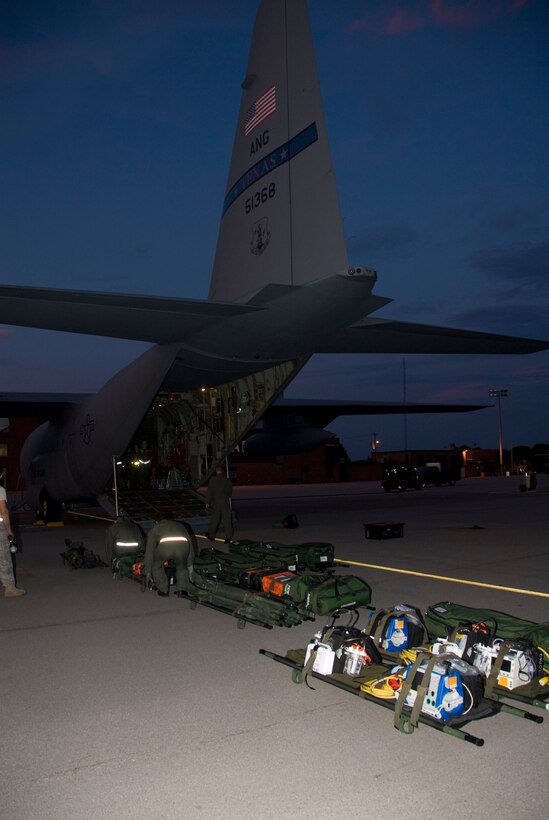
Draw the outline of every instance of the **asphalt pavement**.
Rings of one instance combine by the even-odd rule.
[[[422,725],[410,736],[393,729],[393,713],[315,679],[313,689],[293,683],[290,669],[259,654],[259,648],[284,655],[289,648],[304,647],[325,618],[289,629],[238,628],[236,619],[201,606],[192,611],[188,601],[141,591],[135,582],[114,580],[108,568],[72,570],[60,560],[66,537],[103,555],[106,522],[99,511],[82,507],[67,514],[64,527],[39,527],[23,509],[13,515],[24,550],[18,558],[18,583],[29,591],[22,599],[0,599],[0,688],[2,703],[0,726],[0,817],[10,820],[92,820],[103,818],[217,818],[224,820],[374,816],[380,820],[401,816],[429,820],[446,816],[541,820],[548,815],[549,714],[533,707],[528,710],[547,719],[541,725],[504,713],[469,724],[467,730],[486,741],[479,748]],[[421,607],[444,600],[501,610],[533,621],[549,621],[549,476],[539,476],[537,491],[519,492],[520,477],[466,479],[454,486],[385,494],[376,483],[236,488],[237,536],[284,542],[330,541],[345,566],[339,570],[361,575],[372,586],[375,607],[406,603]],[[404,537],[381,541],[365,539],[365,523],[402,522]],[[291,531],[277,526],[288,513],[296,514],[300,528]]]

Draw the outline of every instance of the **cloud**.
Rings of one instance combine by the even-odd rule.
[[[549,334],[549,310],[530,304],[511,304],[507,301],[499,301],[457,312],[450,320],[458,326],[467,326],[488,332],[506,333],[510,335],[517,334],[527,337],[536,338],[547,338]]]
[[[430,11],[435,24],[438,28],[475,28],[490,22],[496,19],[513,6],[512,0],[472,0],[462,3],[455,0],[430,0]]]
[[[549,203],[544,201],[516,204],[507,208],[498,208],[491,212],[486,213],[480,221],[480,228],[483,232],[487,230],[494,230],[500,233],[519,235],[523,238],[532,237],[541,232],[546,233],[545,218],[549,210]]]
[[[418,242],[419,234],[407,225],[394,223],[371,228],[361,237],[349,236],[349,249],[353,255],[375,256],[382,258],[389,258],[400,257],[404,252],[408,252]]]
[[[529,241],[518,245],[480,250],[470,255],[468,261],[476,269],[484,274],[497,278],[525,282],[535,285],[540,289],[546,288],[549,282],[549,242],[534,243]]]
[[[45,31],[43,41],[1,43],[2,56],[0,63],[2,80],[5,83],[12,79],[23,79],[46,72],[62,72],[68,65],[79,63],[89,66],[100,76],[107,77],[112,75],[115,46],[108,43],[96,44],[85,43],[77,34],[73,36],[51,36]]]
[[[376,34],[382,33],[392,36],[404,36],[423,29],[427,23],[425,12],[421,7],[422,3],[410,4],[405,7],[393,2],[389,2],[380,5],[372,11],[368,11],[360,18],[353,21],[350,26],[350,31],[366,31]]]
[[[408,36],[429,27],[440,29],[474,29],[491,23],[504,16],[518,14],[532,0],[460,0],[418,0],[414,3],[389,2],[379,2],[373,9],[351,23],[350,31],[367,31],[374,34],[383,34],[389,36]]]

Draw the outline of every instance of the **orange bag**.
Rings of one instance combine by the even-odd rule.
[[[295,577],[296,573],[290,572],[279,572],[274,574],[265,576],[261,580],[263,592],[271,594],[281,598],[284,594],[284,590],[286,582]]]
[[[142,562],[133,563],[132,566],[132,574],[136,577],[142,577],[144,574],[144,562],[140,561]]]

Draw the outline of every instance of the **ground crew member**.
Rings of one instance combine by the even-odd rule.
[[[130,489],[149,489],[152,469],[152,454],[149,448],[148,442],[144,440],[139,446],[136,445],[130,461]]]
[[[146,544],[144,562],[144,569],[147,580],[152,580],[161,595],[166,595],[168,591],[168,580],[164,568],[164,562],[170,560],[174,562],[176,575],[174,589],[175,593],[184,591],[188,588],[189,580],[189,571],[192,567],[194,552],[190,533],[182,523],[164,518],[153,527],[148,534]]]
[[[121,516],[117,516],[113,524],[107,529],[106,536],[106,554],[109,565],[112,561],[113,557],[124,555],[143,553],[145,548],[145,540],[144,535],[140,527],[134,522]]]
[[[13,570],[12,555],[10,551],[10,538],[13,538],[13,532],[11,526],[9,512],[7,504],[7,496],[5,488],[0,485],[0,580],[4,588],[4,597],[18,597],[26,594],[25,590],[16,587]]]
[[[210,480],[208,487],[206,508],[210,513],[210,521],[207,534],[207,538],[213,542],[220,522],[222,519],[225,536],[225,543],[229,543],[233,537],[232,514],[231,507],[232,485],[230,480],[221,466],[215,468],[215,473]]]

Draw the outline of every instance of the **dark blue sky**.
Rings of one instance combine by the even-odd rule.
[[[395,299],[381,314],[393,318],[549,339],[549,7],[545,0],[348,0],[310,0],[309,6],[330,139],[351,261],[378,269],[377,293]],[[206,298],[252,25],[257,5],[255,0],[187,2],[183,0],[90,0],[86,3],[23,0],[1,3],[0,279],[3,283]],[[406,356],[408,401],[488,403],[489,388],[508,388],[503,405],[504,446],[549,441],[549,352],[525,357]],[[0,390],[92,391],[146,347],[140,344],[0,326]],[[286,394],[295,397],[402,400],[402,356],[315,356]],[[442,447],[454,442],[497,447],[498,429],[495,408],[469,416],[408,417],[408,445]],[[402,419],[372,416],[330,424],[355,458],[367,455],[374,430],[387,450],[404,446]]]

